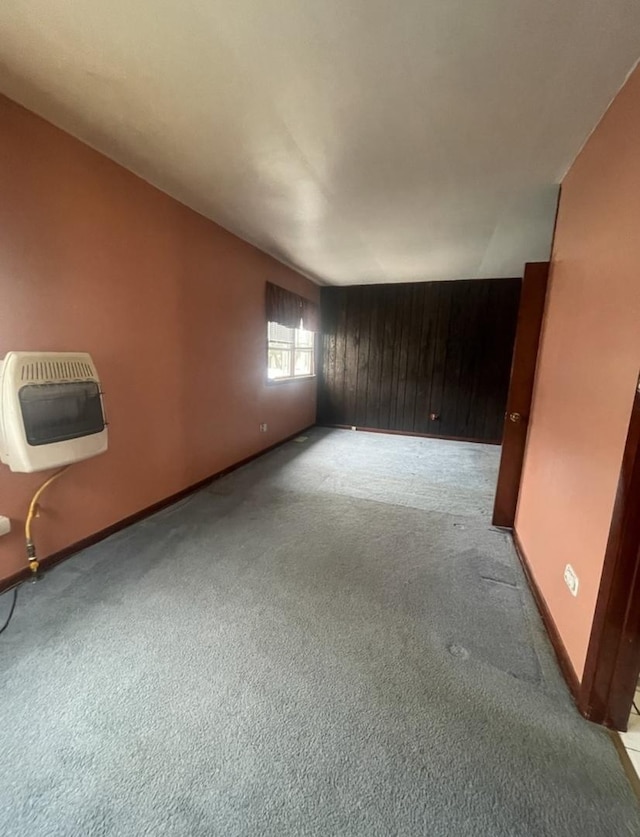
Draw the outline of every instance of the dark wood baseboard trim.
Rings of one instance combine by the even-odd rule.
[[[474,443],[496,445],[501,445],[501,440],[493,440],[453,436],[421,433],[416,432],[376,428],[361,426],[356,426],[355,430],[363,432],[367,432],[383,434],[408,436],[422,438],[436,439]],[[322,427],[340,429],[352,430],[355,428],[350,425],[330,424],[319,422],[317,426]]]
[[[516,531],[512,532],[514,546],[528,583],[557,659],[561,671],[576,705],[581,713],[580,698],[580,681],[570,660],[554,619],[532,573],[526,554]]]
[[[613,730],[609,730],[610,735],[631,786],[640,801],[640,778],[637,773],[626,750],[618,732]]]
[[[105,528],[42,559],[40,563],[42,572],[45,572],[84,549],[94,545],[121,530],[181,500],[260,457],[301,435],[316,425],[310,425],[293,434],[173,494]],[[26,568],[0,581],[0,594],[5,592],[31,578],[31,572]]]

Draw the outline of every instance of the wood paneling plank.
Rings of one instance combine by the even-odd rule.
[[[395,289],[386,286],[380,289],[380,303],[384,312],[384,333],[382,367],[382,374],[380,390],[380,404],[379,427],[392,429],[394,425],[391,410],[392,398],[395,391],[394,380],[394,351],[396,340],[396,312],[397,306],[395,298]]]
[[[365,286],[360,296],[358,311],[358,326],[359,332],[356,389],[356,402],[354,414],[354,426],[363,426],[366,422],[369,387],[368,370],[371,347],[371,286]]]
[[[322,289],[322,329],[319,378],[319,419],[328,424],[363,427],[493,441],[499,438],[506,399],[520,280],[467,280],[459,282],[356,286]],[[439,419],[431,420],[430,413],[438,414]]]
[[[366,416],[363,425],[370,427],[379,427],[381,382],[384,334],[384,309],[379,303],[379,289],[373,285],[370,290],[370,316],[369,355],[367,381]]]

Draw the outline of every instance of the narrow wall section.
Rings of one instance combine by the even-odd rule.
[[[634,71],[567,174],[562,187],[531,422],[515,527],[536,581],[548,605],[577,674],[582,676],[628,424],[640,367],[640,206],[640,70]],[[579,578],[578,596],[572,596],[562,577],[569,562]]]

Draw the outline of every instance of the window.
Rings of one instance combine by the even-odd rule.
[[[298,328],[290,328],[274,322],[268,322],[268,378],[274,380],[310,376],[315,375],[314,344],[314,332]]]

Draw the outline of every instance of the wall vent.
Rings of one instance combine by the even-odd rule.
[[[21,382],[36,382],[41,383],[45,382],[95,379],[95,375],[90,365],[81,360],[55,360],[47,361],[23,362],[21,369],[20,378]]]

